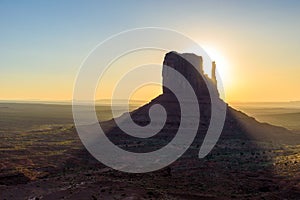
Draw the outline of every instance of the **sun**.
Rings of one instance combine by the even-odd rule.
[[[202,45],[198,43],[200,45],[198,46],[193,46],[188,48],[183,52],[191,52],[200,55],[202,55],[203,51],[210,57],[211,61],[215,61],[216,62],[217,72],[217,79],[225,85],[226,85],[230,84],[231,80],[231,74],[230,65],[227,58],[225,53],[216,48],[211,45]],[[204,70],[206,74],[211,75],[211,64],[204,60]],[[199,46],[201,47],[202,50],[199,50]]]
[[[216,62],[217,70],[219,77],[223,80],[221,80],[224,84],[230,82],[230,66],[228,61],[222,52],[217,50],[218,49],[206,45],[201,47],[204,49],[211,59],[211,60]]]
[[[231,64],[229,62],[226,55],[226,52],[220,50],[223,48],[217,48],[214,46],[206,44],[202,44],[198,41],[198,45],[188,47],[182,52],[189,52],[204,56],[203,65],[204,71],[207,75],[211,77],[211,70],[212,65],[211,61],[215,61],[216,63],[217,75],[218,88],[220,93],[220,96],[224,99],[226,99],[226,94],[225,96],[226,91],[232,88],[233,86],[233,77],[234,77]],[[208,55],[210,59],[208,61],[207,55]],[[198,47],[200,46],[201,48]]]

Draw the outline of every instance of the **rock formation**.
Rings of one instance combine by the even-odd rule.
[[[149,110],[153,105],[158,104],[162,105],[166,111],[167,115],[166,123],[158,134],[150,138],[136,138],[125,133],[114,124],[114,120],[104,123],[113,128],[108,131],[107,136],[111,135],[110,140],[125,150],[136,152],[148,152],[159,149],[169,143],[175,135],[181,121],[181,113],[179,104],[175,95],[169,90],[163,86],[163,93],[147,104],[130,113],[130,116],[135,123],[141,126],[145,126],[149,124],[151,120],[149,116]],[[181,54],[172,51],[166,54],[164,60],[163,65],[164,65],[162,73],[163,79],[163,85],[165,85],[167,81],[176,82],[176,77],[169,76],[168,69],[164,66],[168,66],[180,72],[189,82],[193,88],[197,96],[200,113],[199,129],[194,144],[194,151],[196,146],[195,156],[197,156],[197,152],[202,143],[208,129],[211,119],[211,101],[208,89],[208,86],[212,88],[217,95],[218,93],[216,75],[215,71],[216,69],[215,61],[212,65],[212,78],[210,78],[203,72],[203,62],[202,57],[194,54],[187,53]],[[285,134],[285,141],[293,142],[293,136],[290,132],[283,128],[275,127],[270,125],[258,123],[255,119],[249,117],[243,113],[227,106],[227,111],[225,123],[221,138],[231,137],[232,138],[247,138],[282,141],[282,135]],[[137,148],[129,144],[136,144],[136,143],[140,144],[140,148]],[[126,117],[123,123],[127,123]],[[182,85],[182,90],[184,91],[184,85]],[[199,66],[196,68],[193,66]]]
[[[214,60],[212,63],[212,81],[214,85],[217,85],[216,70],[216,64]]]
[[[214,61],[212,64],[212,78],[209,78],[207,74],[204,73],[203,66],[203,57],[190,53],[186,53],[180,54],[176,52],[170,52],[166,54],[163,64],[163,70],[162,74],[163,78],[163,85],[166,85],[168,82],[173,83],[179,80],[175,77],[172,77],[168,71],[169,67],[174,69],[184,76],[188,80],[195,92],[199,100],[204,99],[209,100],[209,93],[207,87],[210,86],[214,91],[218,93],[216,75],[215,71],[216,69],[216,65]],[[163,94],[167,94],[171,92],[165,87],[163,87]],[[186,87],[184,83],[180,83],[183,91]]]

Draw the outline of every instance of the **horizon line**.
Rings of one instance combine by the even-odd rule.
[[[16,103],[20,102],[25,103],[32,103],[36,102],[36,103],[40,102],[41,103],[45,102],[54,103],[72,103],[73,100],[70,99],[66,100],[62,100],[44,99],[0,99],[0,103],[3,102],[9,102]],[[224,102],[231,104],[247,103],[251,104],[256,103],[300,103],[300,100],[290,100],[272,101],[271,100],[265,101],[245,101],[236,100],[232,101]],[[127,99],[115,99],[115,101],[127,101],[144,102],[148,102],[152,100],[134,99],[129,100]],[[110,101],[113,99],[97,99],[94,101]]]

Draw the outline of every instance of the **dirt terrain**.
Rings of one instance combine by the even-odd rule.
[[[116,171],[105,166],[90,156],[81,143],[74,128],[70,125],[51,126],[25,132],[15,133],[14,137],[1,130],[0,157],[1,161],[0,186],[0,199],[131,199],[299,199],[300,193],[300,145],[296,145],[300,138],[295,136],[293,143],[284,136],[288,131],[284,129],[261,124],[239,112],[232,110],[228,114],[235,118],[228,117],[220,140],[212,152],[204,159],[198,159],[197,154],[200,144],[194,143],[184,156],[167,168],[155,172],[143,174],[130,174]],[[254,139],[245,134],[246,124],[262,126],[272,132],[283,132],[275,139],[285,141],[278,143],[264,138]],[[150,143],[139,143],[131,142],[132,146],[138,149],[143,148]],[[117,135],[111,134],[111,140],[118,140]],[[156,140],[155,145],[160,146],[164,141]],[[113,121],[107,121],[106,126],[112,125]],[[237,118],[241,123],[235,123]]]

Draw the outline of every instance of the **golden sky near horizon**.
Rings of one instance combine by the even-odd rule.
[[[242,101],[291,101],[300,99],[299,92],[300,81],[299,81],[300,67],[297,67],[299,58],[289,53],[271,46],[258,45],[266,52],[264,53],[256,49],[255,45],[250,45],[246,48],[238,49],[241,47],[228,44],[227,49],[224,44],[206,44],[202,46],[214,61],[216,61],[218,71],[222,79],[225,92],[225,98],[227,102]],[[61,74],[50,74],[47,76],[38,76],[34,73],[24,73],[15,74],[13,77],[3,77],[0,82],[11,82],[15,83],[1,89],[1,99],[26,100],[68,100],[72,99],[73,84],[77,73],[67,75]],[[111,73],[106,75],[100,83],[101,92],[97,91],[96,99],[106,99],[110,98],[115,84],[120,76],[117,72],[124,72],[133,66],[137,66],[148,62],[152,62],[161,66],[163,60],[163,56],[162,52],[153,53],[148,51],[148,55],[135,55],[126,59],[120,59],[112,68]],[[149,100],[161,93],[161,86],[157,85],[147,85],[149,86],[139,88],[132,96],[133,99],[142,100]],[[158,65],[158,70],[156,74],[151,74],[154,76],[161,76],[161,69]],[[254,53],[246,53],[250,51]]]
[[[210,56],[217,64],[217,69],[222,79],[225,92],[225,100],[229,102],[242,101],[291,101],[300,99],[299,92],[299,81],[298,76],[300,73],[300,67],[297,69],[295,61],[284,58],[284,54],[277,50],[276,54],[273,52],[262,54],[243,54],[244,49],[234,50],[231,45],[231,51],[226,49],[224,45],[218,44],[223,47],[220,47],[207,44],[202,46]],[[0,82],[11,81],[14,79],[15,84],[8,87],[1,88],[1,99],[24,100],[68,100],[72,99],[73,83],[74,83],[76,74],[69,75],[67,80],[64,74],[55,74],[55,81],[50,80],[53,76],[44,76],[38,77],[34,74],[26,74],[26,79],[23,72],[10,77],[6,77],[7,80],[1,78]],[[156,63],[158,67],[157,73],[151,76],[161,76],[161,65],[163,60],[163,56],[162,52],[153,53],[148,51],[148,55],[134,55],[135,57],[124,59],[120,59],[117,63],[113,65],[110,73],[106,74],[100,83],[96,98],[99,99],[108,99],[111,97],[115,84],[121,76],[121,72],[127,72],[132,66],[136,66],[151,62]],[[152,84],[140,88],[136,91],[133,91],[132,98],[138,100],[150,100],[161,93],[161,86]],[[286,70],[284,65],[296,66]]]

